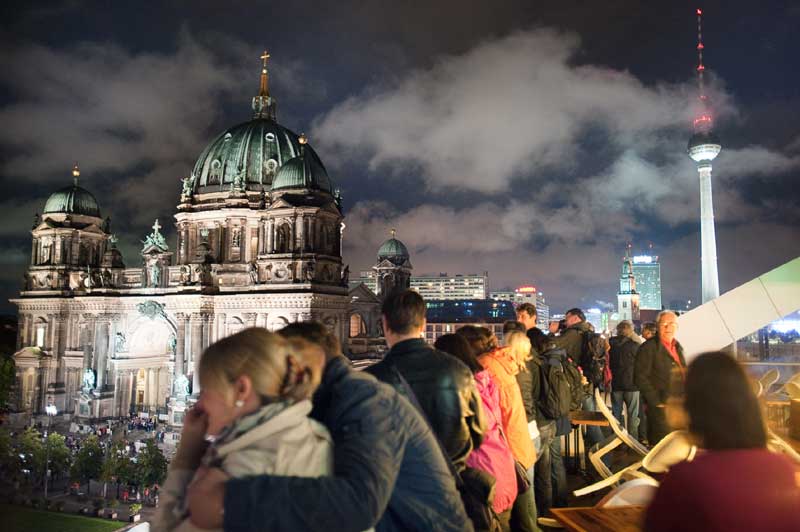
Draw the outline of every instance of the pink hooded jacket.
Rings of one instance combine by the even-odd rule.
[[[496,513],[500,513],[511,508],[517,495],[517,484],[515,470],[514,458],[507,444],[500,431],[501,427],[499,423],[501,416],[499,390],[488,370],[483,370],[474,375],[478,391],[483,402],[486,424],[486,428],[483,440],[479,448],[472,451],[466,462],[467,466],[484,471],[495,477],[496,481],[493,507]]]

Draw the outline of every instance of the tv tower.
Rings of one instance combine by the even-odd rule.
[[[722,149],[719,138],[714,134],[712,117],[709,108],[704,83],[704,75],[702,31],[702,10],[698,8],[696,12],[698,28],[698,59],[697,72],[700,104],[698,112],[693,122],[694,132],[688,143],[688,154],[697,164],[700,184],[701,224],[701,260],[702,282],[701,286],[702,302],[705,303],[719,296],[719,288],[715,231],[711,180],[712,162]]]

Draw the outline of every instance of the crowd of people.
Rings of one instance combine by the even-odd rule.
[[[681,464],[666,476],[647,515],[646,530],[755,530],[759,527],[744,528],[747,496],[767,487],[751,499],[781,518],[771,530],[799,530],[800,473],[790,460],[767,451],[763,417],[744,373],[732,357],[713,353],[699,356],[688,368],[676,337],[676,314],[662,311],[655,325],[645,327],[641,339],[630,323],[622,322],[610,340],[594,332],[580,309],[569,309],[563,322],[551,324],[547,333],[539,329],[534,305],[519,305],[516,321],[506,323],[502,340],[480,326],[464,326],[429,345],[423,339],[426,306],[420,294],[407,289],[386,295],[382,305],[382,326],[389,350],[381,361],[361,372],[353,370],[336,339],[320,322],[292,323],[276,333],[257,328],[243,330],[210,346],[199,360],[200,399],[185,417],[181,441],[161,493],[161,504],[153,527],[157,530],[223,529],[229,531],[274,530],[417,531],[534,531],[547,522],[548,509],[567,505],[567,484],[560,437],[570,432],[569,411],[595,409],[593,388],[611,392],[614,412],[633,434],[654,446],[670,429],[665,410],[675,403],[676,382],[684,392],[688,429],[704,452],[693,463]],[[715,477],[717,467],[726,467],[725,478],[743,474],[735,489]],[[693,508],[704,520],[700,529],[688,522],[684,508]],[[601,430],[587,432],[586,445],[600,442],[603,436]],[[727,511],[705,511],[713,503]]]

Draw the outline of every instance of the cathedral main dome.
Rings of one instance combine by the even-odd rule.
[[[262,70],[260,92],[252,99],[253,119],[227,129],[217,136],[205,149],[197,160],[190,178],[191,194],[200,194],[230,191],[233,187],[241,191],[269,192],[283,166],[292,161],[281,179],[281,189],[297,181],[303,181],[307,171],[318,177],[316,188],[331,192],[331,185],[323,164],[314,150],[306,143],[305,138],[279,124],[276,119],[276,102],[269,92],[266,65],[266,58],[262,56],[264,63]]]
[[[272,188],[273,180],[283,165],[301,154],[300,136],[294,132],[282,126],[270,118],[257,117],[249,121],[235,126],[224,131],[211,142],[198,159],[193,171],[194,182],[192,192],[198,194],[230,190],[231,186],[240,178],[242,190],[268,191]],[[325,170],[318,156],[310,146],[306,144],[304,157],[308,159],[310,165]]]

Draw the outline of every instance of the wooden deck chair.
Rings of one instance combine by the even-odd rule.
[[[573,492],[576,497],[582,496],[617,484],[622,480],[640,478],[651,478],[646,472],[663,473],[673,465],[682,461],[691,461],[696,453],[696,448],[690,441],[686,431],[673,431],[666,436],[655,446],[651,449],[643,459],[630,465],[602,480]]]
[[[800,384],[800,371],[791,376],[780,388],[776,390],[775,395],[783,393],[786,393],[786,386],[791,383]]]
[[[589,459],[602,478],[607,478],[613,474],[602,460],[604,456],[623,443],[642,456],[644,456],[648,453],[649,449],[628,433],[625,427],[621,425],[606,404],[601,392],[599,389],[595,389],[595,403],[598,409],[604,416],[609,423],[612,430],[613,434],[601,442],[595,445],[589,452]]]
[[[793,382],[787,382],[784,387],[786,393],[790,399],[800,399],[800,384]]]
[[[659,485],[659,482],[649,476],[644,478],[636,478],[625,482],[610,491],[594,506],[597,508],[604,508],[622,506],[636,505],[647,506],[652,500]]]
[[[762,391],[760,395],[767,395],[770,389],[780,378],[780,374],[779,370],[775,369],[770,369],[759,378],[758,381],[762,387]]]
[[[770,429],[767,429],[767,445],[769,450],[778,453],[786,454],[791,459],[800,465],[800,454],[788,443]]]

